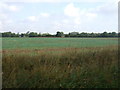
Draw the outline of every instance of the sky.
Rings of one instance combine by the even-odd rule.
[[[45,33],[55,34],[57,31],[61,31],[65,33],[74,32],[90,32],[100,33],[105,31],[110,32],[118,32],[118,1],[116,0],[91,0],[18,0],[1,0],[0,3],[0,32],[5,32],[9,31],[17,33],[24,33],[28,31],[32,32]]]

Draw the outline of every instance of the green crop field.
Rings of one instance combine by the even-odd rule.
[[[2,79],[3,77],[2,87],[5,88],[118,88],[118,39],[116,38],[2,38],[2,68],[3,74]]]
[[[104,46],[117,45],[118,43],[118,42],[117,38],[2,38],[3,49],[35,49],[50,48],[74,48],[89,47],[99,47]]]

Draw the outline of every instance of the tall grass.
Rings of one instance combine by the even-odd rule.
[[[78,49],[76,48],[66,49],[61,52],[49,51],[50,52],[45,51],[41,52],[37,51],[33,51],[33,53],[26,53],[22,52],[18,54],[19,53],[4,53],[3,51],[3,59],[2,57],[3,63],[3,88],[117,88],[118,86],[118,79],[117,81],[118,73],[118,68],[117,64],[118,56],[118,51],[117,47],[109,47],[101,48],[103,47],[99,48],[84,48]]]

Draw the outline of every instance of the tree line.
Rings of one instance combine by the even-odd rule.
[[[94,32],[90,33],[82,32],[83,33],[75,32],[71,32],[67,34],[62,33],[64,32],[57,31],[56,34],[42,33],[44,34],[33,32],[27,31],[29,32],[24,33],[20,33],[22,34],[18,33],[6,32],[1,33],[2,37],[118,37],[120,34],[120,33],[113,32],[109,32],[108,34],[108,32],[98,33],[92,33]]]

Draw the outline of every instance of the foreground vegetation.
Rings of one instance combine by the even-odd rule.
[[[3,63],[3,88],[30,88],[80,88],[117,88],[118,86],[118,63],[117,65],[118,59],[118,50],[117,46],[109,46],[111,47],[87,48],[67,48],[55,50],[39,50],[39,49],[28,51],[23,51],[19,53],[18,50],[10,51],[8,50],[7,52],[3,51],[3,59],[2,57]]]

